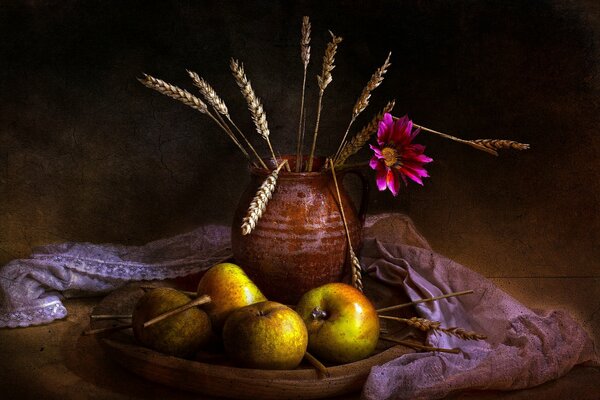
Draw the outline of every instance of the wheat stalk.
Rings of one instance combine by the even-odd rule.
[[[266,179],[261,185],[250,204],[249,208],[245,217],[243,218],[241,227],[242,235],[249,235],[254,229],[258,221],[261,217],[266,209],[267,205],[275,190],[279,173],[282,167],[287,164],[288,160],[284,160]]]
[[[228,125],[220,118],[219,114],[225,116],[230,123],[234,126],[238,133],[243,139],[263,168],[268,169],[266,165],[255,149],[244,134],[241,131],[233,121],[226,105],[222,98],[220,98],[216,92],[208,82],[202,78],[197,73],[188,70],[187,71],[195,86],[198,88],[205,99],[215,110],[219,118],[224,125],[229,128]],[[233,132],[229,129],[230,135],[237,140]]]
[[[277,159],[269,138],[270,134],[266,117],[266,114],[260,100],[256,95],[245,73],[243,65],[236,60],[232,58],[230,62],[230,67],[238,86],[247,102],[251,115],[257,131],[267,143],[275,165],[277,165]]]
[[[362,292],[363,288],[361,270],[361,266],[352,246],[351,241],[350,233],[345,215],[339,188],[338,184],[334,164],[332,159],[327,159],[330,165],[331,171],[333,178],[343,223],[346,235],[350,257],[352,269],[352,286],[356,288]]]
[[[423,318],[413,317],[409,319],[405,318],[379,315],[380,318],[390,320],[401,322],[425,332],[431,331],[435,333],[441,332],[458,337],[464,340],[484,340],[488,336],[456,327],[448,328],[442,328],[440,322],[430,320]]]
[[[499,156],[497,150],[510,148],[518,150],[525,150],[530,148],[531,145],[507,140],[495,139],[486,139],[466,140],[447,134],[413,123],[413,126],[422,130],[459,143],[465,144],[482,151],[486,152],[495,156]],[[392,117],[397,121],[398,117]]]
[[[200,99],[187,91],[169,83],[144,73],[144,79],[137,79],[147,87],[157,91],[160,93],[179,101],[188,106],[210,117],[230,138],[238,147],[247,159],[252,162],[250,156],[230,130],[222,120],[220,121],[209,111],[207,105]]]
[[[526,150],[530,148],[529,144],[520,143],[515,141],[500,139],[476,139],[474,140],[470,140],[469,142],[477,144],[493,150],[507,149],[522,150]]]
[[[353,109],[352,116],[349,124],[337,150],[333,159],[337,160],[342,149],[345,145],[350,128],[360,113],[368,106],[372,91],[374,90],[383,82],[384,76],[391,64],[390,62],[391,52],[389,52],[384,64],[374,72],[358,99]]]
[[[296,172],[300,172],[302,167],[302,151],[304,139],[304,131],[303,127],[304,113],[304,107],[306,83],[307,69],[310,58],[310,43],[311,25],[308,16],[304,16],[302,24],[300,45],[301,51],[301,58],[304,67],[302,89],[300,112],[297,143],[296,156],[296,166],[295,168]]]
[[[385,113],[390,113],[395,105],[395,100],[392,100],[365,126],[348,142],[345,144],[335,162],[336,167],[342,165],[347,159],[349,157],[355,154],[368,142],[372,135],[376,133],[378,129],[379,123],[382,120]]]
[[[317,138],[322,108],[322,100],[324,92],[326,88],[332,80],[332,71],[335,67],[334,63],[338,45],[343,40],[341,37],[337,37],[330,31],[330,35],[332,36],[332,40],[328,44],[323,58],[322,73],[317,79],[319,88],[319,93],[317,109],[317,114],[311,149],[307,169],[308,173],[312,171],[313,159],[315,152]]]

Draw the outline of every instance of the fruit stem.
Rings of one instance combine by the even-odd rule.
[[[172,316],[182,312],[186,310],[202,304],[209,303],[211,300],[210,296],[206,295],[203,295],[181,306],[169,311],[159,315],[152,319],[144,323],[143,327],[146,328],[149,326],[161,321]]]
[[[311,313],[311,317],[314,319],[323,320],[327,318],[328,318],[328,316],[327,312],[318,307],[315,307]]]
[[[308,352],[305,352],[304,358],[316,369],[323,375],[326,377],[330,377],[330,374],[326,367],[316,358]]]

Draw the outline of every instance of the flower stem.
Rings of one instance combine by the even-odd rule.
[[[301,172],[302,157],[303,131],[304,108],[305,96],[306,81],[307,75],[307,66],[305,65],[304,69],[303,78],[300,114],[298,132],[297,144],[296,155],[296,163],[295,172]]]
[[[466,291],[449,293],[444,295],[421,299],[407,303],[392,306],[378,309],[375,312],[380,313],[387,312],[406,307],[426,302],[430,302],[442,299],[451,297],[455,297],[474,293],[474,290],[468,290]]]

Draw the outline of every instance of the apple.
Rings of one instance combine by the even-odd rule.
[[[259,289],[238,265],[231,263],[222,263],[214,266],[205,273],[199,282],[197,290],[198,296],[205,294],[211,296],[211,302],[205,305],[204,308],[210,317],[213,327],[217,332],[221,331],[227,317],[234,311],[242,307],[255,303],[267,300]]]
[[[231,313],[224,326],[223,333],[223,342],[227,355],[238,364],[245,367],[264,369],[292,369],[298,366],[303,358],[307,348],[308,336],[305,324],[301,318],[294,310],[280,303],[269,301],[265,301],[243,307]]]
[[[368,357],[374,350],[378,341],[380,328],[378,315],[370,300],[354,287],[343,283],[330,283],[305,292],[295,309],[305,322],[308,331],[309,339],[308,350],[320,359],[336,363],[350,363]]]
[[[207,314],[197,307],[191,308],[147,327],[143,327],[145,322],[161,314],[190,302],[190,297],[172,288],[157,288],[145,293],[136,304],[132,316],[132,325],[135,338],[145,346],[170,355],[181,357],[186,357],[192,355],[210,340],[212,333],[210,320]]]

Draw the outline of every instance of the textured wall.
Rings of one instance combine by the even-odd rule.
[[[68,240],[136,244],[180,232],[209,221],[228,222],[247,179],[244,159],[210,121],[198,113],[141,86],[135,78],[146,72],[191,89],[184,69],[196,70],[216,87],[228,103],[234,117],[247,132],[252,132],[252,122],[227,68],[230,55],[241,59],[268,113],[274,146],[281,152],[294,152],[302,66],[297,53],[300,16],[311,15],[313,24],[313,61],[309,71],[309,129],[314,119],[316,76],[329,28],[343,37],[332,82],[326,93],[319,149],[323,155],[334,151],[344,130],[353,104],[372,71],[382,63],[389,49],[393,51],[393,66],[383,87],[377,90],[365,119],[390,98],[397,98],[397,113],[408,113],[416,122],[467,138],[500,137],[531,143],[532,151],[504,154],[498,158],[424,134],[420,138],[435,161],[429,168],[431,176],[424,188],[412,184],[398,199],[382,193],[372,194],[372,210],[406,210],[436,249],[490,276],[590,277],[598,289],[600,166],[598,157],[600,12],[597,1],[420,1],[254,2],[163,1],[160,7],[151,2],[43,1],[17,2],[0,6],[0,263],[26,255],[34,245]]]

